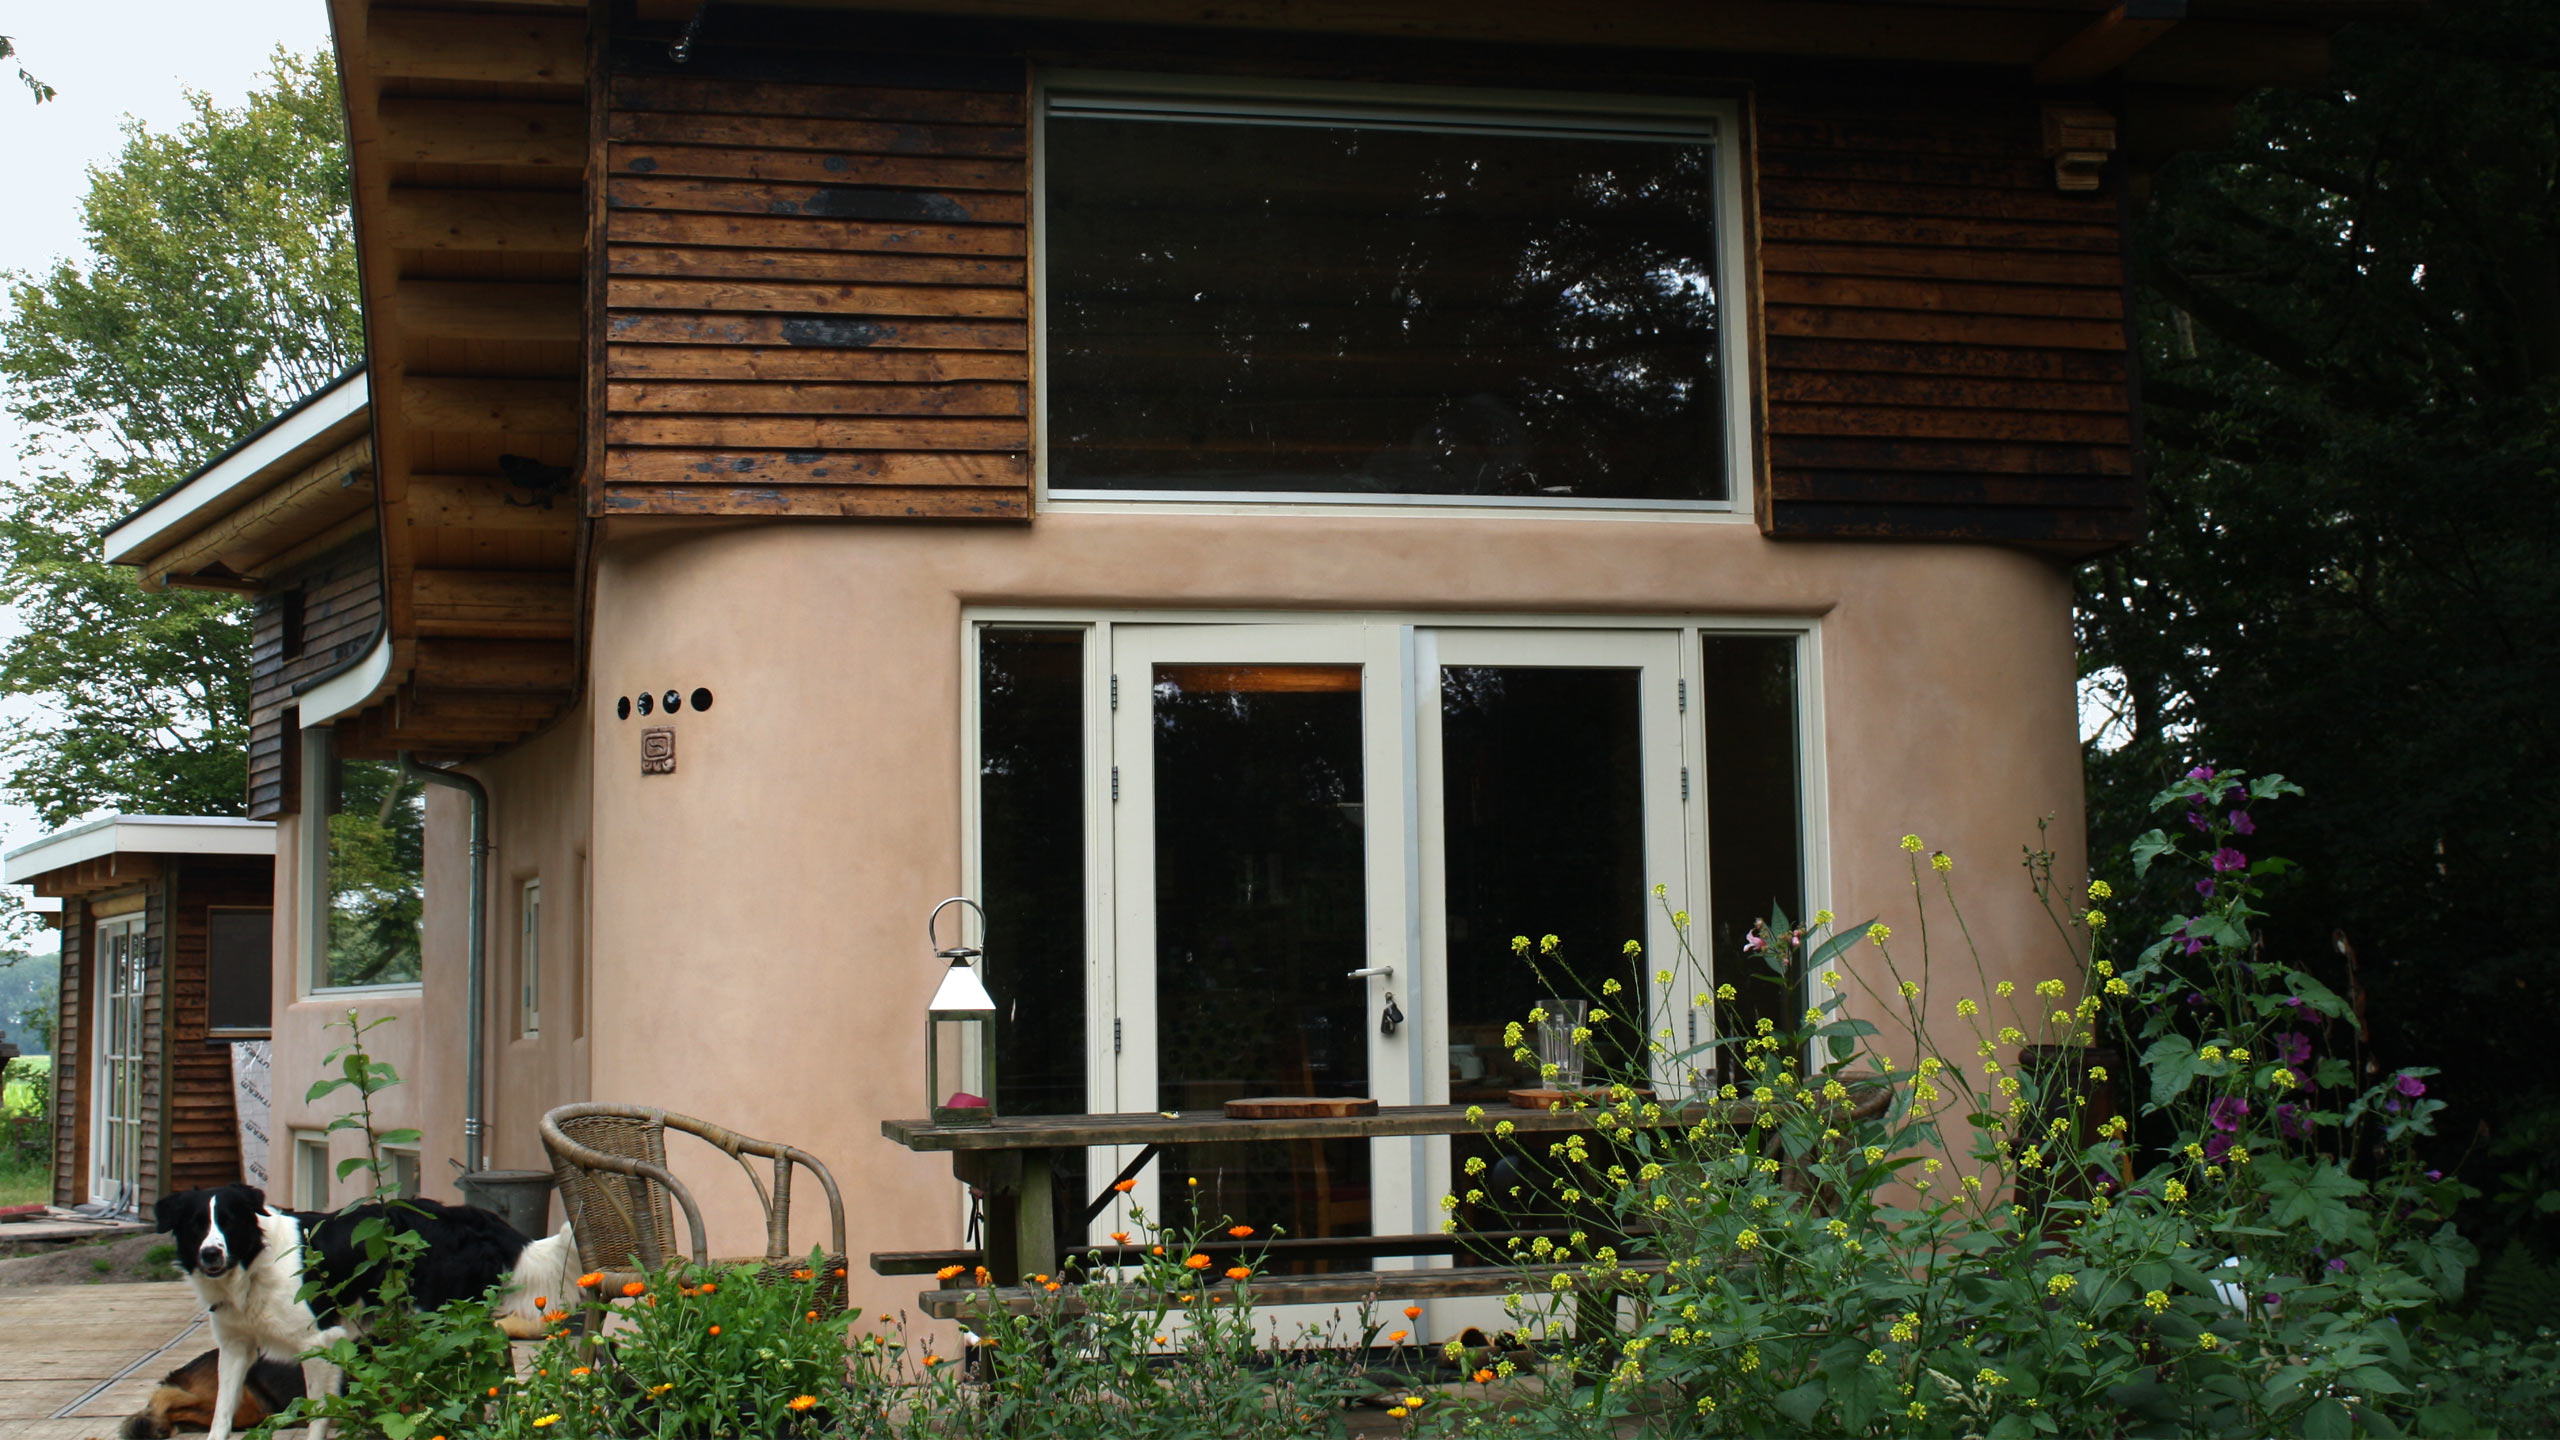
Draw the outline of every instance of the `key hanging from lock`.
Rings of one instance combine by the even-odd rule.
[[[1385,1007],[1382,1013],[1380,1024],[1381,1033],[1385,1035],[1393,1035],[1406,1018],[1397,1004],[1392,992],[1385,992]]]

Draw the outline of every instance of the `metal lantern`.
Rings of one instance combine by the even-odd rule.
[[[995,1119],[995,1005],[972,962],[983,952],[962,943],[933,952],[949,963],[929,1007],[927,1075],[931,1121],[938,1125],[984,1125]],[[941,912],[956,903],[978,911],[982,933],[985,925],[984,909],[965,897],[951,897],[936,907],[928,921],[928,944],[938,946],[935,927]]]

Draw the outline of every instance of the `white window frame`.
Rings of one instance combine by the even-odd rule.
[[[301,741],[302,790],[295,874],[300,891],[296,970],[297,998],[346,996],[423,994],[423,979],[364,985],[332,985],[327,983],[327,940],[331,916],[328,879],[328,798],[335,753],[334,733],[327,723],[304,728]]]
[[[336,1183],[327,1132],[298,1130],[292,1133],[293,1175],[294,1193],[291,1204],[296,1208],[315,1211],[330,1209]]]
[[[420,1198],[424,1173],[419,1149],[412,1147],[386,1147],[381,1150],[388,1170],[384,1178],[390,1185],[393,1194],[401,1198]]]
[[[516,960],[517,1034],[519,1039],[536,1040],[541,1034],[541,881],[538,875],[524,879],[519,890],[519,922]]]
[[[1429,845],[1421,834],[1420,675],[1440,662],[1429,632],[1459,630],[1564,634],[1577,630],[1669,633],[1676,637],[1677,675],[1694,695],[1702,681],[1704,633],[1781,636],[1795,641],[1800,861],[1805,912],[1829,907],[1831,894],[1821,620],[1817,617],[1641,616],[1469,612],[1157,611],[977,606],[964,608],[960,630],[961,814],[963,893],[982,894],[980,638],[989,629],[1081,630],[1084,634],[1085,903],[1087,1025],[1129,1015],[1116,994],[1116,817],[1110,795],[1115,727],[1110,692],[1114,625],[1293,626],[1355,625],[1398,633],[1381,642],[1401,655],[1395,674],[1375,682],[1367,693],[1402,707],[1406,727],[1400,773],[1406,814],[1404,898],[1407,954],[1413,967],[1425,964],[1423,863]],[[1704,770],[1706,706],[1692,701],[1680,712],[1680,747],[1695,778],[1680,820],[1687,843],[1681,866],[1700,935],[1712,933]],[[1446,1149],[1415,1140],[1410,1160],[1411,1231],[1433,1231],[1440,1217],[1429,1205],[1446,1186]],[[1087,1104],[1096,1113],[1122,1108],[1123,1064],[1100,1045],[1088,1045]],[[1415,1034],[1408,1058],[1420,1078],[1425,1041],[1442,1012],[1407,1003]],[[1399,962],[1400,993],[1415,1001],[1446,976],[1423,976]],[[1134,1158],[1134,1149],[1095,1151],[1088,1173],[1106,1176]],[[1713,985],[1712,954],[1700,947],[1701,987]],[[1124,1223],[1108,1210],[1096,1223],[1097,1234]],[[1001,964],[1003,937],[997,937],[990,963]],[[984,945],[987,938],[972,933],[966,943]],[[1382,1229],[1399,1222],[1381,1212]]]
[[[1369,85],[1045,68],[1034,71],[1030,150],[1032,314],[1035,508],[1158,513],[1581,517],[1755,524],[1755,372],[1744,172],[1750,144],[1739,97],[1634,96],[1430,86]],[[1283,124],[1353,123],[1369,127],[1547,135],[1582,133],[1662,139],[1694,137],[1715,147],[1716,261],[1720,309],[1717,363],[1724,382],[1726,499],[1714,501],[1586,498],[1331,494],[1322,492],[1053,490],[1050,484],[1046,246],[1046,137],[1052,108],[1248,118]]]

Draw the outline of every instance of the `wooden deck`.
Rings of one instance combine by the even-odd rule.
[[[0,1440],[106,1440],[163,1375],[212,1345],[192,1290],[182,1282],[12,1287],[0,1292]]]

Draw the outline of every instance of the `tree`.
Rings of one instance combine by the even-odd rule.
[[[29,90],[36,104],[41,104],[55,97],[57,93],[54,87],[45,83],[29,72],[21,61],[15,68],[18,80]],[[0,59],[11,59],[19,55],[13,37],[0,35]]]
[[[94,169],[83,209],[88,254],[39,274],[8,275],[12,311],[0,324],[0,390],[32,436],[21,476],[0,486],[0,596],[15,606],[26,631],[0,647],[0,684],[40,702],[38,715],[0,730],[6,794],[55,823],[101,808],[178,813],[236,813],[244,802],[248,643],[244,606],[228,593],[147,591],[99,559],[98,536],[114,522],[354,363],[362,352],[339,88],[329,61],[277,51],[267,83],[233,111],[190,93],[194,117],[170,134],[131,123],[115,162]]]
[[[2559,1016],[2547,917],[2560,901],[2560,422],[2560,10],[2532,0],[2432,6],[2410,25],[2342,29],[2326,87],[2257,97],[2227,151],[2185,156],[2158,175],[2136,240],[2153,515],[2150,541],[2082,572],[2083,665],[2119,716],[2108,746],[2089,757],[2094,854],[2121,854],[2151,795],[2197,762],[2285,772],[2309,792],[2265,847],[2302,863],[2267,927],[2270,952],[2355,990],[2379,1063],[2442,1065],[2447,1169],[2468,1154],[2478,1184],[2560,1138],[2560,1076],[2547,1059]],[[2174,916],[2193,896],[2150,895],[2154,918]],[[2560,1189],[2560,1165],[2525,1187]]]

